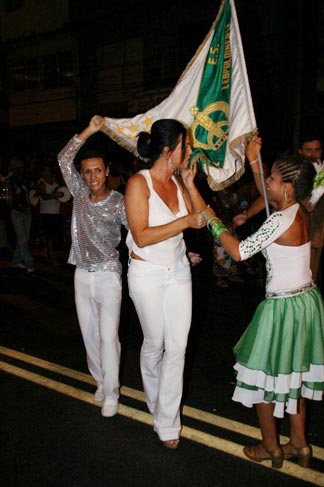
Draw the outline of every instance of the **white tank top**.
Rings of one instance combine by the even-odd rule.
[[[261,251],[266,259],[267,276],[266,289],[267,294],[278,293],[299,289],[312,282],[312,277],[310,267],[310,242],[297,246],[287,246],[275,243],[276,241],[292,224],[295,220],[300,205],[297,203],[290,207],[272,213],[256,232],[239,243],[239,248],[242,261]]]
[[[133,252],[146,261],[155,264],[166,266],[173,266],[185,257],[186,248],[182,232],[168,239],[155,244],[140,248],[135,243],[129,230],[126,242],[129,249],[129,253]],[[177,187],[177,195],[179,207],[179,212],[175,215],[154,190],[150,172],[149,170],[138,171],[146,180],[150,193],[148,201],[149,207],[149,213],[148,226],[153,227],[169,223],[176,220],[180,217],[187,215],[188,211],[184,200],[182,192],[174,176],[171,177]]]
[[[55,198],[49,200],[45,200],[41,198],[40,199],[40,213],[43,214],[59,214],[60,212],[60,202]],[[58,186],[59,185],[55,182],[52,184],[47,183],[44,179],[40,179],[39,183],[40,182],[43,182],[45,185],[47,195],[48,194],[52,194]]]

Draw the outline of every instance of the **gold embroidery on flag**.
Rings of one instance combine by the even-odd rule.
[[[229,132],[229,119],[230,109],[229,104],[223,101],[219,101],[208,105],[205,109],[200,112],[197,107],[193,107],[189,110],[194,117],[194,121],[191,126],[191,128],[194,144],[194,148],[200,148],[206,150],[210,150],[217,151],[227,139]],[[207,140],[204,142],[200,140],[196,137],[196,131],[200,125],[202,127],[207,131]],[[224,119],[215,122],[209,115],[216,112],[222,112],[224,115]]]

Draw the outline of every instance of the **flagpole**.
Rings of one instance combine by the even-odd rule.
[[[249,87],[249,83],[247,71],[245,63],[242,63],[242,59],[245,59],[241,36],[238,22],[236,10],[234,0],[230,0],[231,9],[232,15],[232,21],[234,29],[233,30],[236,36],[237,40],[237,45],[239,53],[238,60],[240,64],[241,72],[242,76],[244,79],[244,83],[246,87]],[[246,91],[247,104],[249,108],[249,116],[255,127],[256,123],[255,117],[252,100],[251,94],[249,89],[244,91]]]
[[[230,0],[231,7],[232,13],[232,20],[235,32],[237,39],[237,45],[240,55],[238,56],[242,75],[245,81],[245,86],[249,87],[249,83],[247,71],[245,63],[240,62],[244,59],[244,53],[236,11],[234,0]],[[259,164],[260,178],[262,187],[263,195],[267,217],[269,217],[270,213],[268,200],[265,187],[264,175],[262,162],[261,155],[259,155],[258,160]],[[256,123],[252,100],[251,94],[249,89],[246,91],[247,105],[249,109],[249,113],[250,119],[254,122],[254,126],[256,127]]]
[[[268,218],[270,215],[270,213],[269,204],[266,192],[264,176],[263,165],[261,157],[261,156],[259,153],[258,160],[260,173],[260,177],[262,188],[263,196],[265,203],[266,214]]]

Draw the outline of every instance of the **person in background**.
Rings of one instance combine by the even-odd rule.
[[[300,202],[310,195],[313,189],[315,170],[307,161],[301,163],[295,159],[276,160],[266,181],[266,189],[269,201],[275,210],[254,234],[240,242],[232,235],[218,218],[208,209],[203,213],[208,221],[206,226],[236,261],[246,260],[260,251],[265,256],[267,271],[266,299],[259,304],[249,326],[234,348],[236,359],[235,368],[237,375],[233,399],[249,407],[255,405],[262,433],[262,443],[255,446],[246,446],[242,452],[253,461],[259,462],[270,459],[274,468],[281,468],[284,458],[296,457],[300,466],[309,467],[312,451],[306,440],[306,399],[322,400],[324,388],[324,305],[319,289],[313,282],[310,266],[311,246],[308,229],[309,216]],[[285,407],[290,417],[290,441],[280,447],[275,419],[284,417]],[[261,139],[257,137],[252,139],[247,149],[248,158],[252,167],[256,167],[261,146]]]
[[[24,161],[16,157],[13,157],[10,164],[10,173],[7,178],[8,196],[11,219],[14,229],[16,237],[16,245],[12,259],[12,264],[13,268],[22,269],[26,269],[28,273],[34,272],[34,260],[29,248],[29,240],[31,225],[31,207],[28,196],[33,184],[30,178],[26,173],[26,165]]]
[[[301,159],[312,164],[317,172],[324,169],[324,164],[322,160],[322,144],[321,140],[317,135],[313,134],[309,134],[307,135],[303,135],[300,140],[298,151],[298,153]]]
[[[311,239],[312,243],[311,262],[311,267],[314,279],[323,291],[323,255],[324,233],[324,226],[323,221],[324,219],[323,204],[318,204],[316,209],[313,203],[307,198],[303,203],[305,207],[311,216]],[[303,135],[300,141],[298,153],[302,160],[309,162],[313,165],[318,175],[317,178],[324,177],[324,163],[322,160],[322,144],[321,140],[317,135]],[[321,224],[319,223],[321,219]]]
[[[216,192],[213,198],[214,204],[212,205],[216,212],[236,237],[241,239],[241,235],[236,233],[236,229],[232,227],[232,220],[235,215],[242,212],[249,204],[254,197],[256,190],[253,178],[249,179],[246,175],[241,180],[222,190]],[[218,287],[227,288],[232,283],[244,283],[245,273],[257,275],[255,262],[251,261],[244,264],[235,262],[218,241],[214,240],[213,249],[213,274],[215,278],[215,283]],[[241,226],[238,230],[242,230]]]
[[[73,137],[58,155],[58,160],[64,180],[74,198],[71,227],[72,243],[68,262],[76,266],[75,275],[75,301],[80,326],[86,350],[89,370],[97,385],[94,400],[103,403],[101,412],[104,417],[114,416],[118,411],[119,387],[120,345],[118,333],[122,292],[121,277],[122,268],[117,247],[121,239],[121,225],[127,226],[123,194],[108,188],[107,181],[109,170],[103,154],[93,150],[81,154],[81,175],[76,169],[73,162],[77,154],[86,141],[104,125],[104,118],[97,115],[92,117],[89,124],[80,134]]]
[[[45,239],[45,254],[48,261],[49,262],[54,265],[60,265],[56,258],[54,250],[54,242],[59,238],[62,233],[61,228],[61,223],[60,208],[61,204],[58,198],[64,195],[62,192],[58,191],[59,185],[54,178],[52,167],[48,164],[47,164],[42,167],[41,174],[41,178],[38,182],[37,187],[37,193],[40,197],[40,213]]]
[[[130,177],[126,187],[125,206],[130,229],[126,242],[128,246],[130,255],[128,274],[129,293],[134,303],[141,325],[144,337],[141,352],[141,371],[148,410],[153,414],[154,429],[166,448],[176,449],[178,445],[181,426],[180,419],[180,407],[183,383],[183,373],[188,334],[190,329],[192,312],[192,288],[190,267],[182,232],[189,227],[198,229],[205,227],[205,222],[199,211],[205,207],[194,184],[195,169],[186,169],[191,152],[190,142],[185,127],[179,122],[172,119],[161,119],[152,124],[151,133],[141,132],[138,137],[137,150],[141,157],[149,160],[147,168]],[[175,175],[180,169],[182,178]]]
[[[10,253],[10,244],[7,230],[10,219],[9,209],[8,204],[8,189],[7,182],[8,170],[0,155],[0,255]]]
[[[109,165],[109,171],[108,184],[109,188],[113,189],[122,193],[123,194],[125,193],[126,177],[125,177],[123,165],[120,163],[111,162]]]

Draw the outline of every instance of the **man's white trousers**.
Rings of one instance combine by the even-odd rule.
[[[88,367],[98,386],[102,386],[106,402],[117,403],[119,396],[119,380],[120,346],[118,333],[122,291],[121,278],[118,272],[101,271],[91,272],[78,268],[75,272],[74,282],[75,286],[75,300],[78,318],[83,339],[86,350]]]

